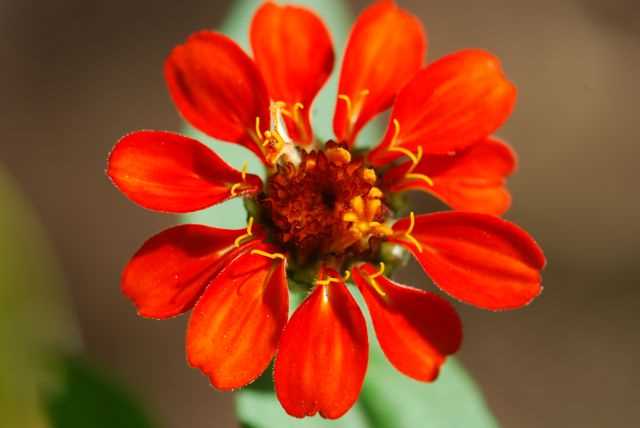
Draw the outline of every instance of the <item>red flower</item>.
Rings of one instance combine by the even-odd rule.
[[[541,250],[528,234],[515,225],[492,215],[506,211],[510,199],[503,182],[516,166],[513,151],[490,135],[506,120],[514,104],[515,88],[505,77],[496,58],[487,52],[467,49],[422,67],[427,42],[420,21],[390,1],[379,1],[365,10],[355,23],[346,49],[334,119],[335,140],[322,144],[314,137],[310,117],[312,102],[333,68],[334,55],[328,31],[316,15],[304,8],[263,3],[250,26],[254,60],[224,35],[206,31],[196,33],[170,54],[164,69],[171,94],[181,114],[195,127],[217,139],[244,145],[260,157],[268,171],[266,184],[257,176],[232,168],[200,142],[171,132],[139,131],[121,138],[108,159],[108,175],[116,186],[133,201],[151,210],[176,213],[199,210],[235,197],[252,198],[251,216],[246,229],[226,230],[200,225],[180,225],[151,238],[134,256],[123,273],[122,288],[144,317],[169,318],[193,309],[188,328],[186,349],[190,365],[203,370],[217,389],[230,390],[252,383],[268,366],[276,353],[274,373],[276,393],[286,412],[298,418],[318,413],[330,419],[342,416],[357,400],[367,367],[368,341],[365,320],[345,283],[351,275],[370,312],[378,339],[390,362],[402,373],[422,381],[433,381],[446,357],[458,350],[462,336],[461,321],[451,305],[433,293],[395,283],[383,275],[393,263],[384,255],[408,249],[439,288],[461,301],[490,310],[514,309],[526,305],[541,292],[540,271],[546,262]],[[429,191],[459,211],[397,217],[389,195],[409,189]],[[389,129],[378,146],[367,154],[351,151],[363,126],[373,117],[392,107]],[[289,320],[287,276],[309,285],[310,294]]]

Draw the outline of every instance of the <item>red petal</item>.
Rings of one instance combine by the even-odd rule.
[[[350,115],[345,101],[338,98],[334,120],[334,131],[338,140],[353,143],[358,133],[371,118],[389,108],[399,90],[409,81],[422,65],[426,50],[426,36],[419,20],[415,17],[397,6],[394,1],[381,0],[366,9],[358,18],[353,27],[346,50],[340,78],[339,94],[348,96],[352,104],[352,111]],[[363,91],[368,91],[368,95],[362,97]]]
[[[232,261],[210,284],[192,312],[188,327],[186,348],[190,366],[198,368],[208,375],[213,386],[219,389],[228,390],[242,387],[255,380],[268,366],[276,350],[277,344],[288,316],[288,293],[285,266],[285,262],[279,258],[273,259],[252,252],[244,254]],[[258,250],[273,253],[276,249],[267,243],[257,247]]]
[[[248,173],[243,181],[242,173],[232,168],[207,147],[195,140],[174,133],[157,131],[139,131],[125,136],[116,145],[109,156],[107,172],[116,187],[134,202],[148,209],[166,212],[181,213],[199,210],[224,201],[235,196],[251,194],[261,190],[262,184],[259,177]],[[236,183],[240,183],[234,188],[232,193],[232,188]]]
[[[139,315],[152,318],[166,318],[178,315],[192,308],[211,278],[215,277],[226,264],[240,253],[252,247],[245,245],[239,248],[234,247],[234,241],[245,233],[245,230],[227,230],[198,225],[181,225],[162,232],[148,240],[134,256],[125,268],[122,278],[122,290],[136,305]]]
[[[401,233],[410,230],[410,220],[405,218],[394,224],[393,228],[399,235],[389,239],[401,243],[409,248],[425,271],[440,288],[459,300],[485,309],[496,310],[512,309],[524,306],[541,293],[542,289],[540,271],[545,266],[545,259],[542,251],[530,235],[517,226],[498,217],[485,214],[461,212],[443,212],[415,217],[415,226],[411,234],[421,245],[422,251]]]
[[[171,96],[183,117],[198,129],[217,139],[244,145],[253,151],[264,160],[260,147],[252,137],[258,116],[263,124],[269,124],[269,99],[265,84],[255,64],[233,40],[221,34],[208,31],[202,31],[191,35],[183,45],[178,46],[172,51],[165,64],[165,76]]]
[[[421,145],[426,153],[446,154],[460,150],[487,137],[507,120],[515,104],[516,90],[512,83],[506,79],[498,59],[489,53],[481,50],[464,50],[445,57],[433,63],[418,73],[414,79],[399,93],[391,115],[390,124],[382,144],[369,154],[369,160],[376,165],[382,165],[398,157],[401,153],[388,150],[395,133],[394,119],[399,122],[399,131],[394,145],[414,151]]]
[[[307,9],[295,6],[282,6],[266,1],[256,13],[252,22],[250,35],[256,63],[265,79],[272,100],[285,102],[289,111],[300,115],[298,121],[287,120],[290,136],[296,141],[305,144],[310,143],[313,137],[311,129],[309,116],[311,105],[317,93],[327,80],[333,68],[334,54],[329,32],[320,18]],[[303,105],[302,110],[295,112],[294,105],[299,102]]]
[[[432,381],[438,376],[440,366],[444,363],[445,356],[455,353],[459,349],[462,338],[462,327],[461,322],[453,306],[433,293],[405,286],[391,281],[383,276],[371,278],[377,270],[369,264],[352,270],[354,281],[361,292],[369,309],[377,336],[382,349],[389,360],[399,371],[415,379],[423,381]]]
[[[433,181],[432,185],[423,180],[405,176],[411,164],[407,162],[391,169],[384,176],[386,190],[393,192],[414,189],[428,192],[439,198],[454,209],[487,213],[499,215],[507,211],[511,202],[511,197],[506,187],[506,178],[514,171],[516,164],[515,154],[509,146],[495,139],[487,139],[453,155],[426,155],[412,172],[428,176]]]
[[[286,327],[281,339],[274,369],[275,386],[277,395],[287,413],[296,417],[311,416],[319,412],[321,416],[332,419],[340,417],[355,404],[362,386],[368,360],[368,342],[365,321],[356,303],[343,282],[333,282],[327,285],[317,285],[314,291],[295,312]],[[328,276],[338,277],[336,272],[327,271]]]

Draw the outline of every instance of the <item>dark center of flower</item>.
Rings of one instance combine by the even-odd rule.
[[[300,151],[300,162],[296,164],[289,161],[279,162],[275,173],[270,176],[265,193],[259,198],[267,223],[271,225],[275,240],[289,251],[297,263],[304,264],[320,258],[334,258],[339,263],[352,256],[360,256],[374,249],[378,237],[382,237],[392,232],[383,224],[387,211],[382,202],[382,192],[375,186],[376,176],[374,171],[364,166],[361,159],[353,159],[348,150],[333,142],[328,142],[324,150],[308,152]]]

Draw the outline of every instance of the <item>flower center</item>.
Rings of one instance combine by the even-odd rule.
[[[364,166],[361,159],[353,159],[349,151],[334,142],[328,142],[324,150],[308,152],[300,149],[300,163],[294,163],[286,160],[279,163],[275,172],[268,180],[266,192],[259,198],[267,223],[271,225],[276,240],[287,249],[297,263],[305,264],[321,258],[335,258],[336,264],[340,264],[350,257],[362,256],[376,249],[378,239],[392,233],[389,227],[383,224],[388,211],[382,203],[383,194],[375,185],[377,178],[374,171]]]

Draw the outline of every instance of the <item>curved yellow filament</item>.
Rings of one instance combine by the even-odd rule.
[[[236,183],[231,186],[230,191],[231,196],[235,197],[236,196],[238,195],[238,188],[244,184],[245,183]]]
[[[378,272],[371,274],[372,275],[367,274],[369,284],[373,287],[376,292],[383,297],[387,296],[386,295],[386,294],[379,285],[375,279],[383,275],[385,268],[385,264],[382,262],[380,262],[380,266]]]
[[[383,275],[385,270],[385,266],[384,262],[380,262],[379,264],[379,268],[377,272],[373,274],[369,275],[368,275],[370,279],[374,279]]]
[[[342,282],[342,280],[338,278],[332,277],[328,277],[327,279],[321,280],[316,280],[315,284],[318,285],[322,286],[331,284],[332,283],[338,283]]]
[[[242,165],[241,171],[242,181],[245,182],[248,168],[248,162],[246,161],[244,161]]]
[[[423,248],[421,243],[412,235],[413,230],[415,226],[415,216],[414,212],[410,212],[410,223],[409,227],[406,231],[399,233],[400,236],[410,241],[418,250],[421,254],[423,252]]]
[[[400,124],[397,119],[393,119],[394,130],[394,134],[389,145],[388,151],[401,153],[409,158],[411,162],[411,165],[405,174],[405,179],[411,179],[425,181],[429,186],[433,186],[434,184],[433,180],[428,176],[424,174],[413,173],[413,172],[423,158],[423,148],[420,146],[417,147],[416,153],[411,152],[410,150],[403,147],[396,147],[398,137],[400,132]]]
[[[344,101],[346,105],[348,122],[351,122],[351,117],[353,106],[351,99],[348,95],[344,94],[339,94],[337,99]]]
[[[412,173],[407,173],[406,175],[405,173],[405,178],[411,180],[419,180],[423,181],[433,188],[434,184],[434,181],[428,176],[424,174]]]
[[[250,217],[247,225],[246,232],[246,233],[236,238],[234,242],[235,247],[239,248],[241,244],[241,242],[245,239],[253,236],[252,228],[254,223],[254,218]]]
[[[284,254],[280,253],[271,253],[256,249],[255,249],[251,251],[252,256],[253,255],[260,255],[274,260],[277,259],[281,259],[285,261],[286,261],[286,258]]]

